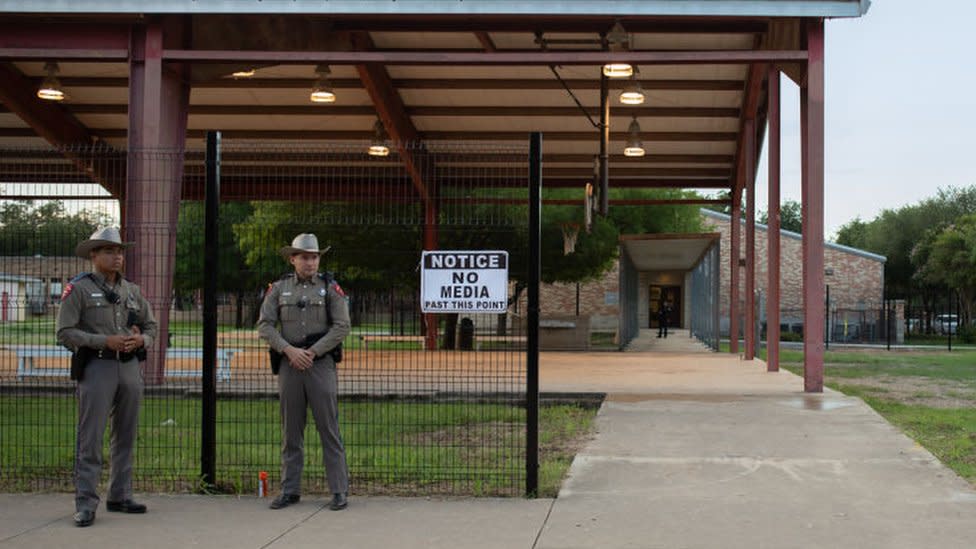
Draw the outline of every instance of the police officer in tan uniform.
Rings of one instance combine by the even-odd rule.
[[[79,274],[64,289],[56,325],[57,341],[82,357],[83,368],[73,370],[73,377],[77,377],[78,419],[75,463],[76,511],[74,518],[75,526],[84,527],[92,524],[99,501],[97,490],[102,466],[103,435],[107,421],[111,417],[111,474],[106,507],[110,512],[145,513],[146,506],[132,500],[132,463],[143,384],[136,352],[152,345],[157,335],[157,324],[148,302],[141,294],[139,287],[123,278],[123,250],[133,244],[121,240],[118,229],[110,227],[98,230],[76,247],[76,255],[92,260],[93,272]]]
[[[279,250],[295,270],[270,286],[264,298],[258,322],[258,332],[272,349],[282,355],[278,364],[271,365],[278,374],[280,405],[284,435],[282,450],[282,493],[269,505],[273,509],[279,509],[298,502],[304,460],[303,451],[307,409],[310,405],[321,442],[328,484],[333,496],[329,504],[331,510],[341,510],[347,506],[348,474],[345,453],[338,422],[338,382],[334,351],[350,331],[349,313],[344,293],[334,281],[318,272],[322,250],[315,235],[304,233],[295,237],[291,245]]]

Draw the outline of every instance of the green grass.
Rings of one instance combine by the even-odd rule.
[[[485,495],[520,495],[524,488],[525,412],[520,408],[501,404],[390,402],[340,402],[340,420],[352,482],[359,493],[439,493]],[[63,396],[4,398],[0,401],[0,460],[4,465],[4,474],[0,476],[0,490],[31,490],[37,485],[31,479],[47,479],[46,485],[69,490],[74,446],[75,402]],[[191,398],[145,398],[141,411],[136,463],[137,482],[142,490],[193,491],[199,488],[200,454],[200,402]],[[218,402],[217,447],[218,489],[234,493],[254,493],[259,470],[268,471],[274,481],[278,476],[280,445],[278,401],[270,399],[254,400],[225,400]],[[540,408],[540,496],[554,497],[579,444],[590,434],[596,410],[560,405]],[[306,490],[325,491],[321,449],[311,417],[306,432]]]
[[[837,379],[844,378],[864,378],[882,376],[906,376],[948,380],[976,386],[976,351],[883,351],[879,350],[870,352],[825,351],[825,377]],[[780,361],[785,366],[792,364],[802,364],[803,357],[802,352],[794,350],[781,350]],[[759,355],[764,359],[765,351]]]

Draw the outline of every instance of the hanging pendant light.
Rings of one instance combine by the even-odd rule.
[[[631,38],[618,19],[614,25],[606,35],[606,45],[610,52],[628,51]],[[602,69],[603,74],[610,78],[624,78],[629,77],[633,74],[634,70],[630,64],[624,63],[610,63],[604,65]]]
[[[315,70],[318,77],[310,93],[310,101],[317,103],[334,103],[336,100],[336,96],[331,85],[328,80],[328,76],[331,72],[328,65],[318,65]]]
[[[387,144],[388,138],[384,127],[381,121],[378,118],[374,125],[374,136],[369,146],[368,153],[370,156],[385,157],[389,155],[390,151]]]
[[[637,76],[637,72],[635,72],[625,86],[619,97],[621,103],[629,105],[636,105],[643,104],[645,100],[645,96]]]
[[[640,157],[645,155],[645,151],[640,137],[641,129],[635,117],[634,117],[628,128],[628,139],[624,151],[624,155],[628,157]]]
[[[59,65],[55,62],[47,62],[44,67],[46,75],[37,91],[37,97],[44,100],[55,101],[61,101],[65,99],[65,95],[60,82],[56,75],[59,71]]]
[[[625,78],[633,75],[633,68],[630,64],[622,63],[611,63],[603,66],[603,74],[610,78]]]

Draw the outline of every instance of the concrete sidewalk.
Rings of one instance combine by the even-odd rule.
[[[800,378],[786,372],[767,373],[762,361],[744,362],[733,356],[708,353],[544,353],[541,362],[541,385],[544,392],[605,392],[609,395],[597,418],[598,434],[575,459],[567,481],[556,500],[490,499],[363,498],[352,495],[348,511],[329,512],[322,497],[279,511],[269,511],[263,498],[139,495],[151,507],[147,515],[126,516],[99,510],[95,525],[80,530],[71,523],[72,499],[68,494],[0,495],[0,548],[119,547],[134,544],[147,549],[179,547],[250,548],[388,547],[405,548],[525,548],[556,549],[597,547],[676,548],[815,548],[828,547],[969,549],[976,544],[976,491],[860,401],[829,391],[821,395],[805,395]]]

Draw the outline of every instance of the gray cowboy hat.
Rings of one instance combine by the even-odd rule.
[[[125,248],[132,246],[135,242],[123,242],[120,236],[119,229],[114,227],[103,227],[95,231],[88,239],[81,242],[76,246],[75,253],[78,257],[88,259],[90,252],[101,247],[114,246]]]
[[[317,238],[314,234],[308,233],[303,233],[296,236],[293,240],[291,245],[282,247],[280,250],[281,255],[286,259],[290,258],[293,254],[306,253],[325,254],[331,247],[330,245],[320,250]]]

